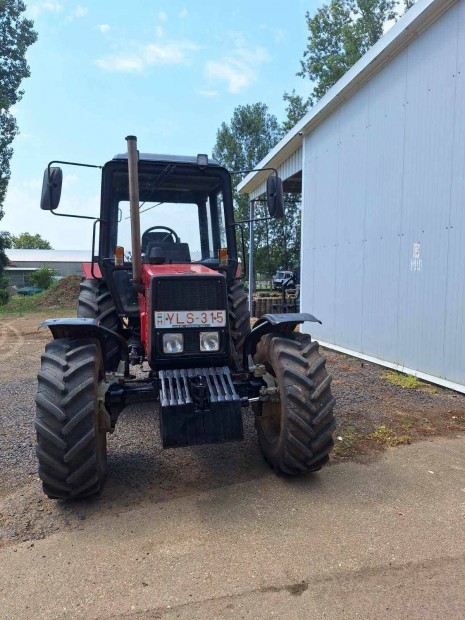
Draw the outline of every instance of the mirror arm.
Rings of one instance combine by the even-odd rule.
[[[49,162],[47,167],[48,175],[48,182],[50,198],[50,204],[52,204],[52,191],[53,185],[51,179],[51,168],[52,164],[62,164],[73,165],[81,167],[94,168],[102,169],[103,167],[99,165],[95,165],[72,162],[58,160],[54,160]],[[93,220],[97,218],[88,216],[84,216],[61,214],[55,213],[52,208],[51,213],[57,216],[72,217],[83,219],[91,219]]]
[[[51,209],[51,213],[56,216],[61,217],[66,217],[82,219],[98,220],[100,219],[92,216],[85,216],[70,214],[55,213],[55,211]]]

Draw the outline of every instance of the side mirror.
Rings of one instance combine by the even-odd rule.
[[[41,197],[40,208],[43,210],[55,210],[58,206],[60,201],[62,185],[62,169],[58,167],[45,168]]]
[[[284,208],[283,185],[281,178],[274,175],[272,175],[267,178],[266,187],[267,202],[269,215],[274,218],[284,218]]]

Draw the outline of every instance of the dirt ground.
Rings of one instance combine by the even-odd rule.
[[[261,456],[256,440],[252,415],[244,415],[245,439],[242,443],[200,447],[178,450],[161,450],[156,409],[150,405],[129,408],[122,414],[115,433],[108,438],[109,474],[103,493],[97,498],[68,504],[49,500],[41,492],[34,450],[34,398],[41,351],[50,336],[47,329],[37,330],[38,323],[54,312],[49,310],[21,317],[0,317],[0,546],[43,538],[56,531],[83,528],[83,521],[92,522],[110,511],[117,515],[139,505],[160,504],[168,500],[267,476],[271,473]],[[403,388],[387,380],[384,368],[326,350],[328,370],[333,374],[333,391],[337,401],[336,409],[337,427],[332,462],[346,460],[371,461],[387,446],[405,444],[438,436],[452,436],[465,432],[465,396],[451,391],[421,383],[412,389]]]

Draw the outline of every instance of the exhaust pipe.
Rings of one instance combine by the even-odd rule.
[[[141,251],[140,223],[139,200],[138,163],[137,138],[134,136],[126,136],[128,155],[129,191],[131,229],[132,251],[132,259],[133,281],[135,287],[138,292],[142,292],[142,274]]]

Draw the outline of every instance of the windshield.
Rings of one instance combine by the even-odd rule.
[[[167,255],[167,263],[192,262],[218,259],[218,250],[227,245],[226,241],[222,177],[211,174],[207,174],[195,167],[185,167],[172,164],[150,165],[150,170],[140,170],[139,175],[139,197],[140,226],[142,240],[141,247],[143,258],[149,259],[149,253],[155,247]],[[130,209],[128,191],[128,175],[126,171],[115,171],[112,176],[112,187],[111,192],[117,225],[114,229],[113,244],[125,247],[126,260],[130,260],[131,238]]]

